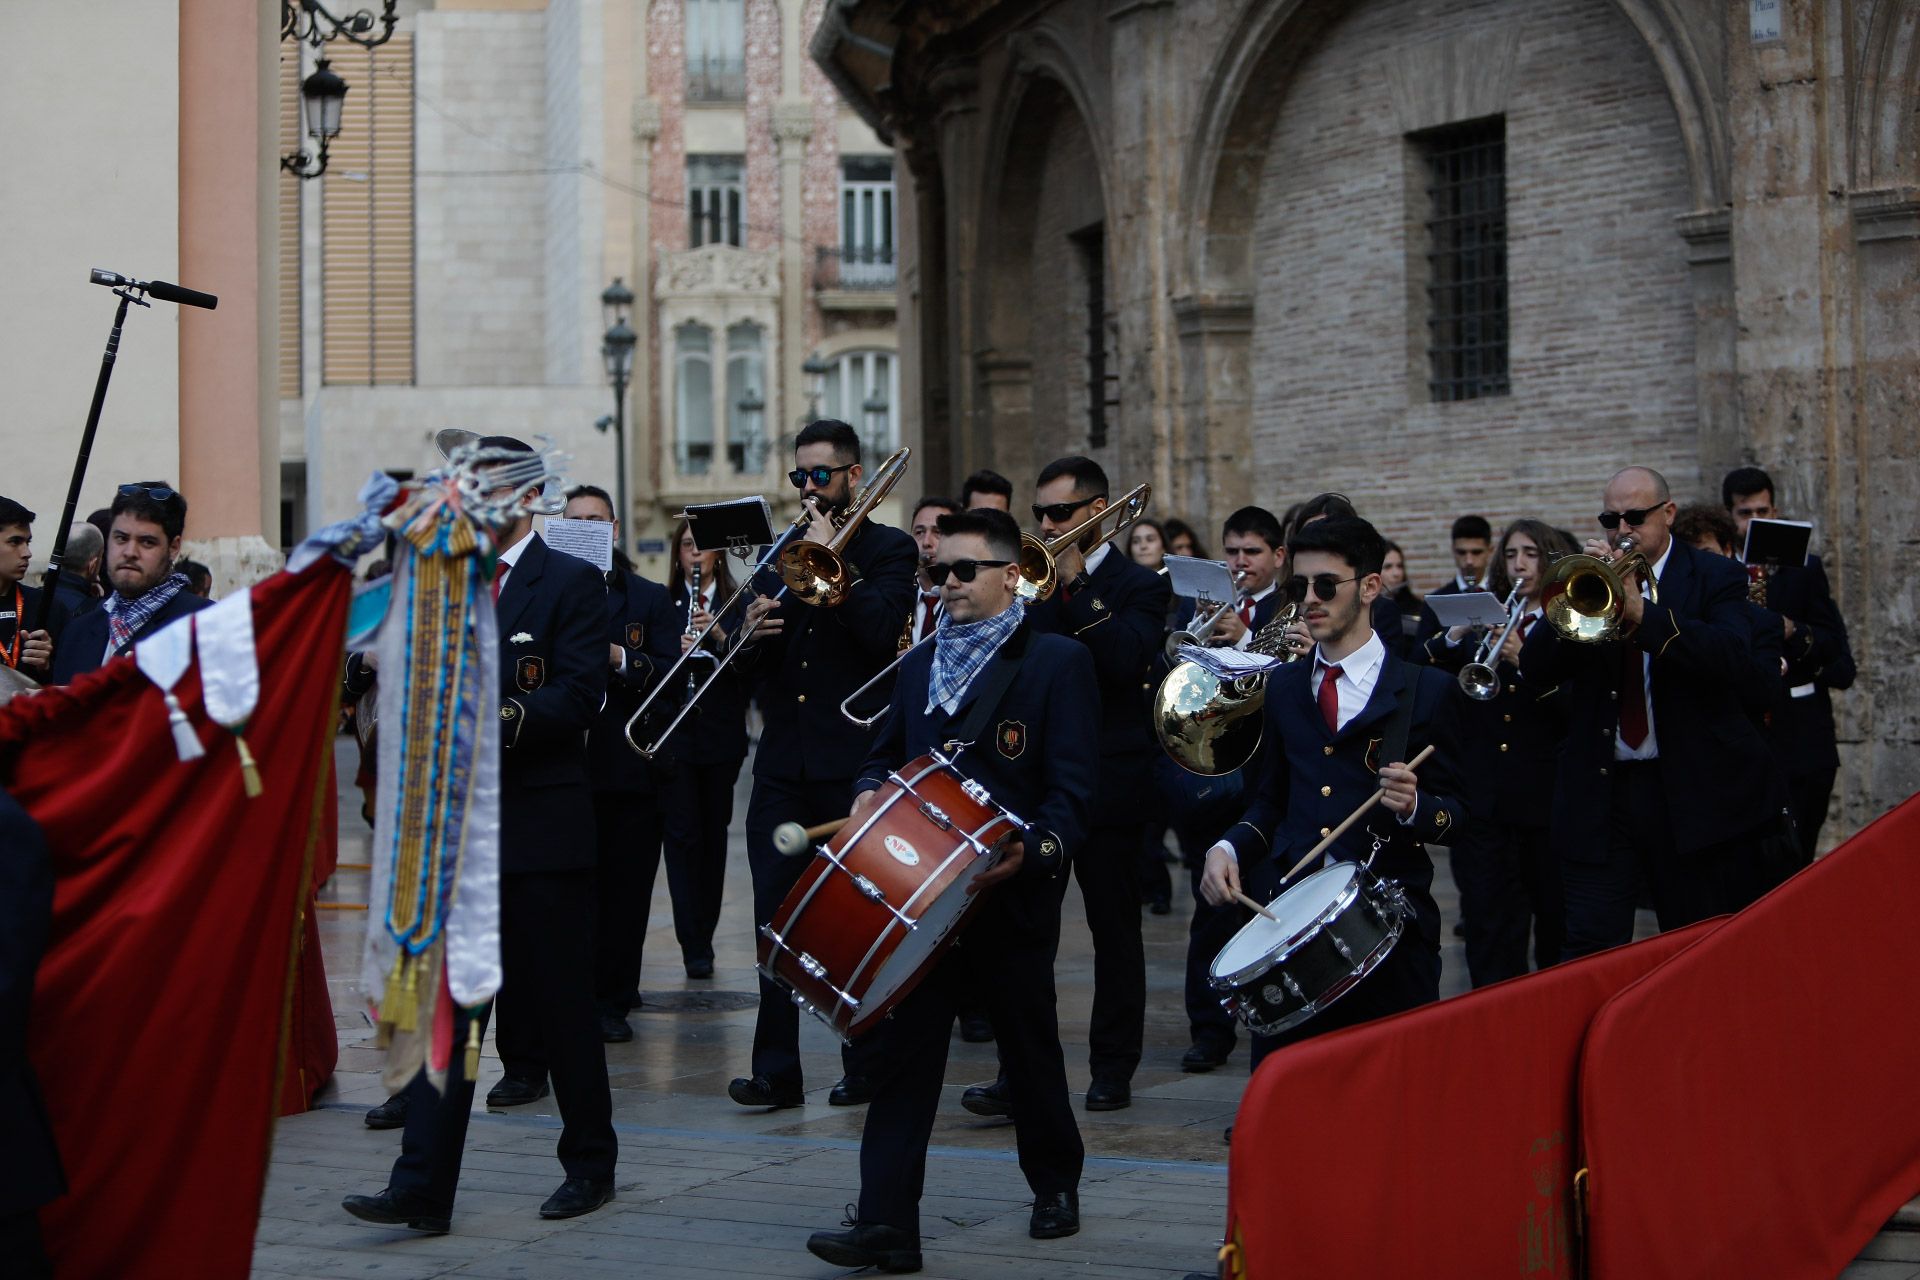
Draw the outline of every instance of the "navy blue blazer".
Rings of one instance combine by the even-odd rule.
[[[596,861],[587,742],[606,693],[609,666],[605,582],[594,565],[551,549],[536,532],[509,573],[496,605],[500,657],[501,799],[501,865],[504,873],[591,869]]]
[[[27,1052],[28,1023],[36,972],[48,936],[53,898],[53,874],[42,832],[22,807],[5,792],[0,790],[0,1153],[0,1218],[47,1203],[67,1190],[53,1132]]]
[[[65,684],[104,665],[106,648],[109,637],[109,617],[103,603],[69,620],[55,647],[52,684]],[[124,644],[116,648],[113,656],[126,656],[140,639],[174,621],[210,606],[212,601],[182,589]]]
[[[1099,826],[1138,820],[1155,807],[1151,754],[1158,749],[1150,727],[1143,691],[1164,651],[1165,623],[1172,595],[1169,580],[1111,548],[1090,576],[1090,586],[1071,595],[1063,582],[1049,600],[1030,605],[1026,613],[1036,631],[1073,637],[1084,645],[1093,658],[1100,694],[1098,741],[1101,760],[1101,784],[1098,797]]]
[[[1483,702],[1460,696],[1464,757],[1457,772],[1467,793],[1469,808],[1474,818],[1543,829],[1550,828],[1553,810],[1556,761],[1566,729],[1565,693],[1559,688],[1542,689],[1529,682],[1514,664],[1499,661],[1495,667],[1501,683],[1496,698]],[[1548,626],[1543,618],[1534,624],[1535,629]]]
[[[9,649],[18,630],[24,627],[30,631],[40,607],[42,590],[22,582],[19,586],[19,616],[16,615],[14,590],[10,587],[0,588],[0,650]],[[57,658],[59,644],[71,615],[61,598],[57,595],[48,615],[47,630],[54,643]],[[48,672],[23,663],[22,670],[27,674],[45,683]]]
[[[590,777],[595,791],[652,791],[656,780],[648,764],[627,743],[623,734],[628,719],[652,686],[679,656],[680,615],[672,607],[665,587],[618,565],[605,576],[606,643],[621,646],[627,662],[622,670],[609,670],[606,700],[588,736]]]
[[[1790,774],[1801,776],[1837,769],[1839,763],[1830,691],[1851,688],[1857,673],[1844,620],[1835,603],[1821,558],[1810,556],[1806,565],[1780,568],[1770,576],[1766,596],[1767,609],[1795,621],[1795,635],[1783,639],[1787,668],[1783,681],[1788,693],[1779,703],[1771,727]],[[1811,693],[1794,697],[1791,690],[1812,685]]]
[[[953,756],[957,771],[986,788],[994,800],[1026,824],[1024,862],[1014,881],[1043,881],[1058,876],[1085,847],[1100,770],[1096,674],[1088,650],[1062,637],[1037,633],[1030,619],[1004,644],[996,662],[1024,652],[1023,663],[978,740]],[[889,709],[853,784],[853,795],[878,787],[890,770],[946,744],[948,736],[964,724],[987,674],[978,675],[952,716],[939,707],[926,711],[933,652],[930,645],[913,652],[903,663]]]
[[[747,686],[736,660],[720,673],[664,748],[661,757],[671,762],[698,765],[736,764],[745,757],[749,748],[745,724],[748,697]],[[713,666],[696,660],[683,667],[676,681],[682,688],[662,696],[661,703],[670,701],[673,712],[683,704],[689,680],[704,684]],[[691,599],[689,584],[683,582],[670,602],[676,626],[674,640],[676,651],[689,622]],[[744,618],[746,606],[744,598],[721,617],[720,630],[731,638]],[[711,635],[704,648],[718,656],[724,647]],[[714,605],[726,603],[723,597],[715,597]]]
[[[1425,843],[1455,843],[1469,819],[1458,781],[1464,761],[1459,722],[1461,696],[1452,678],[1394,657],[1390,649],[1366,707],[1336,734],[1329,731],[1311,690],[1312,660],[1285,666],[1269,677],[1264,712],[1263,773],[1240,820],[1223,837],[1233,844],[1249,895],[1264,901],[1275,895],[1280,877],[1378,788],[1377,775],[1389,725],[1403,697],[1414,698],[1405,756],[1409,760],[1430,743],[1436,754],[1422,765],[1415,820],[1405,825],[1380,805],[1342,836],[1322,858],[1365,862],[1377,833],[1383,844],[1372,865],[1376,874],[1402,883],[1426,939],[1437,947],[1440,937],[1439,912],[1431,893],[1433,865]],[[1309,865],[1294,882],[1319,868]]]
[[[1780,813],[1783,782],[1756,723],[1755,710],[1769,705],[1779,677],[1775,654],[1757,654],[1745,572],[1735,561],[1676,542],[1658,585],[1659,602],[1647,601],[1643,624],[1628,638],[1588,644],[1563,640],[1551,626],[1534,626],[1521,652],[1521,669],[1530,686],[1565,690],[1568,732],[1557,765],[1552,828],[1555,847],[1575,861],[1598,862],[1606,856],[1624,649],[1651,655],[1651,702],[1660,776],[1677,850],[1683,855],[1756,829]]]
[[[805,605],[788,594],[777,611],[785,621],[782,635],[758,641],[736,661],[749,664],[764,720],[754,767],[754,776],[796,781],[844,783],[856,776],[870,748],[871,732],[852,725],[839,711],[840,702],[898,657],[898,642],[916,597],[917,547],[906,532],[868,520],[853,534],[845,555],[857,579],[842,604],[829,608]],[[769,570],[756,580],[756,593],[771,596],[780,588],[779,578]]]

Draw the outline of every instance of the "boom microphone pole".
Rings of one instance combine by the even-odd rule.
[[[111,288],[120,299],[108,338],[71,479],[31,630],[47,629],[60,571],[112,373],[129,304],[150,307],[146,296],[169,302],[211,310],[217,307],[217,296],[163,281],[141,281],[98,268],[90,272],[90,283]]]

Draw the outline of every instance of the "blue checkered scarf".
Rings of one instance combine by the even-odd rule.
[[[108,596],[104,606],[109,615],[110,649],[116,652],[148,624],[154,615],[190,585],[184,573],[174,572],[139,597],[129,600],[115,593]]]
[[[937,705],[951,715],[956,711],[971,684],[1024,619],[1024,601],[1017,596],[1008,609],[991,617],[967,624],[955,624],[949,615],[942,613],[936,633],[926,712],[931,713]]]

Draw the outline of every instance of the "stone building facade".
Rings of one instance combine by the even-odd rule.
[[[629,539],[646,571],[664,570],[663,542],[685,504],[763,492],[787,503],[791,435],[812,412],[847,417],[881,450],[903,443],[894,330],[893,156],[806,55],[804,36],[820,0],[407,0],[396,38],[369,55],[333,45],[326,51],[350,84],[343,131],[324,177],[282,180],[283,264],[280,431],[285,535],[345,513],[369,468],[421,471],[437,462],[431,439],[442,426],[549,435],[574,456],[572,475],[617,493],[611,418],[615,405],[602,358],[602,292],[616,276],[635,292],[636,355],[626,401]],[[290,107],[312,59],[284,45],[281,87]],[[285,111],[282,142],[297,142],[297,117]]]
[[[1585,534],[1609,472],[1631,461],[1661,468],[1680,499],[1715,498],[1725,469],[1752,461],[1774,473],[1785,514],[1814,521],[1863,673],[1839,702],[1843,756],[1838,835],[1908,796],[1920,778],[1920,688],[1908,554],[1916,539],[1920,331],[1920,1],[1888,0],[983,0],[935,7],[838,0],[811,39],[819,64],[902,155],[902,377],[922,421],[933,485],[988,464],[1024,479],[1052,455],[1090,451],[1123,486],[1150,479],[1157,511],[1217,523],[1247,501],[1279,508],[1324,488],[1341,489],[1408,550],[1418,586],[1444,579],[1447,523],[1454,514],[1540,515]]]

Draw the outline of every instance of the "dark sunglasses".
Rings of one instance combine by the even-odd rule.
[[[788,478],[795,489],[804,489],[809,479],[818,487],[823,487],[829,484],[833,476],[840,472],[850,470],[855,464],[847,464],[834,467],[817,466],[810,469],[796,469],[788,473]]]
[[[1015,562],[1008,560],[977,560],[964,558],[949,562],[935,561],[927,566],[927,573],[935,587],[944,585],[950,571],[960,583],[972,583],[980,569],[1005,567]]]
[[[159,502],[168,502],[177,496],[176,490],[163,486],[148,486],[136,483],[120,484],[117,491],[119,495],[131,497],[144,496]]]
[[[1314,594],[1323,602],[1331,601],[1335,596],[1340,585],[1357,581],[1357,577],[1338,579],[1329,574],[1314,575],[1310,582],[1305,576],[1296,575],[1287,580],[1286,589],[1289,600],[1304,601],[1310,584]]]
[[[1632,527],[1638,527],[1644,523],[1652,513],[1659,510],[1667,504],[1663,503],[1648,508],[1627,510],[1622,512],[1602,511],[1598,516],[1598,520],[1602,527],[1610,531],[1618,529],[1623,522]]]
[[[1072,503],[1060,503],[1042,506],[1037,504],[1031,508],[1036,521],[1050,521],[1055,524],[1062,524],[1076,511],[1107,496],[1103,492]]]

